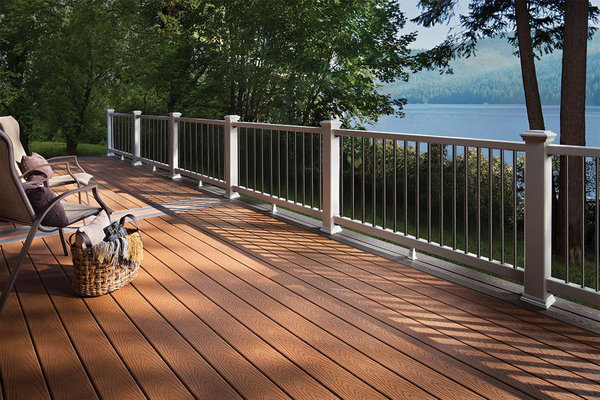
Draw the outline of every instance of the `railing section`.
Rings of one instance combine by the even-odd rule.
[[[524,253],[525,240],[524,233],[524,144],[520,142],[503,142],[417,135],[347,130],[339,130],[335,133],[341,136],[340,157],[340,215],[335,221],[341,225],[373,234],[384,233],[386,238],[411,247],[522,281],[525,264]]]
[[[109,112],[107,121],[108,123],[108,136],[107,138],[108,150],[114,153],[124,156],[131,156],[133,152],[132,145],[133,128],[132,127],[132,118],[133,114]]]
[[[170,152],[168,126],[169,118],[165,117],[145,115],[140,115],[140,159],[155,166],[165,167],[169,165],[169,154]]]
[[[600,290],[600,149],[579,146],[549,145],[548,152],[552,159],[553,172],[552,176],[555,193],[553,207],[553,224],[552,273],[548,283],[550,291],[597,304]],[[561,187],[565,189],[563,193],[559,192]]]
[[[144,115],[139,111],[120,113],[107,110],[107,154],[116,154],[166,170],[173,179],[182,175],[224,188],[228,198],[246,195],[271,203],[274,211],[280,206],[321,219],[323,231],[333,234],[345,227],[409,247],[413,256],[417,250],[525,283],[522,300],[547,308],[554,302],[553,292],[600,306],[600,167],[600,148],[552,145],[555,134],[548,131],[528,131],[522,134],[523,142],[500,141],[341,129],[340,121],[323,121],[320,127],[311,127],[243,122],[236,116],[226,116],[223,121],[183,117],[178,113],[161,116]],[[561,194],[559,187],[569,188]]]
[[[256,197],[315,216],[319,216],[322,204],[322,132],[320,128],[303,127],[284,125],[271,125],[243,122],[234,122],[232,126],[238,129],[237,163],[238,167],[238,184],[234,189],[239,193]]]

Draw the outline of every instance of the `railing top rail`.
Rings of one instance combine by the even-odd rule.
[[[141,114],[141,115],[136,116],[141,119],[156,120],[168,120],[171,118],[167,116],[148,115]]]
[[[205,119],[201,118],[181,117],[177,117],[174,121],[181,122],[198,123],[216,125],[224,126],[225,125],[225,121],[221,120]]]
[[[129,113],[121,113],[117,112],[114,112],[110,113],[110,115],[115,116],[127,117],[131,117],[133,114]]]
[[[241,127],[272,130],[285,131],[301,132],[318,134],[322,134],[323,132],[322,128],[318,127],[312,127],[292,125],[276,124],[261,123],[253,122],[245,122],[239,121],[232,124],[235,127]]]
[[[512,141],[500,141],[485,139],[476,139],[457,137],[450,137],[419,134],[369,131],[344,129],[337,129],[334,133],[338,135],[382,139],[396,140],[412,142],[428,143],[450,145],[497,149],[506,150],[525,151],[525,143]]]
[[[547,153],[550,155],[580,156],[591,157],[600,157],[600,147],[594,147],[580,146],[568,145],[554,144],[547,146]]]

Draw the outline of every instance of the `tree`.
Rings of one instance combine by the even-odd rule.
[[[586,67],[588,24],[588,7],[587,2],[575,0],[565,0],[564,41],[562,65],[560,121],[561,144],[567,144],[585,146],[585,109],[586,87]],[[560,163],[560,184],[558,209],[562,211],[558,220],[559,228],[558,245],[566,242],[564,235],[568,228],[573,260],[581,260],[582,232],[581,228],[584,223],[583,216],[584,208],[583,204],[584,198],[583,161],[582,157],[572,157],[568,158],[563,156]],[[569,217],[569,227],[566,222],[567,212]],[[569,207],[567,211],[567,195],[569,199]],[[568,172],[565,165],[569,161]],[[567,186],[567,174],[570,185]]]
[[[485,37],[508,37],[512,44],[518,46],[521,63],[523,83],[530,129],[544,129],[544,124],[535,70],[534,58],[541,53],[563,48],[561,112],[561,144],[585,145],[585,74],[587,38],[595,32],[595,26],[588,27],[588,19],[596,21],[599,14],[599,9],[582,0],[499,0],[491,2],[482,0],[471,0],[468,14],[459,16],[464,33],[451,35],[441,44],[430,52],[434,54],[444,53],[448,59],[457,56],[469,56],[474,53],[478,40]],[[583,183],[581,162],[570,163],[569,176],[570,186],[567,190],[564,160],[561,160],[558,199],[553,198],[553,207],[558,218],[554,220],[553,242],[556,252],[562,252],[566,229],[565,197],[568,192],[575,197],[569,211],[570,218],[569,231],[574,233],[581,232]],[[419,4],[423,11],[414,21],[427,27],[449,20],[453,15],[456,0],[421,0]],[[581,234],[571,235],[571,248],[574,253],[581,254]]]
[[[78,143],[83,140],[93,140],[104,129],[99,123],[117,75],[126,67],[123,63],[123,54],[126,50],[125,36],[128,28],[125,17],[133,10],[131,1],[73,0],[67,5],[57,8],[57,19],[61,22],[52,33],[41,40],[41,45],[32,58],[32,80],[35,84],[39,119],[46,122],[51,132],[60,132],[65,136],[68,154],[75,154]]]
[[[212,41],[218,49],[214,64],[208,71],[209,79],[224,89],[220,93],[225,112],[240,114],[243,119],[302,124],[316,124],[323,119],[339,115],[348,123],[354,120],[375,120],[379,115],[399,112],[402,102],[378,93],[376,80],[383,82],[408,78],[406,70],[411,69],[416,61],[410,54],[407,45],[414,40],[415,34],[399,35],[406,20],[396,1],[382,0],[357,1],[351,0],[338,1],[330,0],[317,2],[305,0],[278,2],[264,0],[224,1],[213,1],[215,7],[212,17],[197,21],[197,30],[206,33],[198,38],[206,42],[211,33],[216,36]]]
[[[0,102],[1,112],[14,116],[21,124],[21,140],[25,148],[28,149],[30,133],[35,117],[36,102],[32,92],[33,87],[30,80],[32,68],[31,58],[40,47],[41,39],[54,29],[55,3],[50,1],[32,0],[3,0],[0,4],[0,90],[1,95]]]

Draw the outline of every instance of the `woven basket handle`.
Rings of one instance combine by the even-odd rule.
[[[91,248],[92,246],[91,241],[88,236],[85,232],[77,232],[70,235],[68,241],[69,245],[72,246],[74,245],[73,240],[73,239],[76,235],[76,233],[79,233],[81,236],[83,240],[86,247],[87,248]]]
[[[124,225],[127,218],[134,222],[135,225],[137,230],[139,231],[139,224],[137,218],[132,214],[126,214],[126,215],[122,217],[119,221],[119,225],[123,226]]]

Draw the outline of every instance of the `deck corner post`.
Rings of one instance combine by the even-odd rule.
[[[113,114],[115,110],[113,109],[107,109],[106,113],[107,117],[107,150],[106,155],[108,156],[112,156],[114,155],[113,148],[113,131],[112,114]]]
[[[526,244],[525,251],[524,290],[520,300],[547,310],[555,301],[555,297],[547,291],[547,278],[551,276],[552,187],[552,160],[547,151],[547,145],[551,144],[557,135],[551,131],[531,130],[520,134],[526,145],[525,168],[525,230]]]
[[[336,135],[336,130],[341,129],[342,123],[339,119],[323,121],[320,124],[323,130],[323,141],[322,164],[323,168],[322,172],[323,176],[323,207],[322,226],[320,230],[329,234],[333,234],[341,232],[341,227],[335,224],[334,218],[339,215],[340,207],[339,185],[340,181],[340,137]]]
[[[182,177],[177,171],[179,167],[178,163],[179,157],[179,140],[178,123],[177,118],[181,117],[181,113],[177,112],[170,112],[169,115],[169,143],[170,147],[169,156],[169,177],[172,179],[178,179]]]
[[[136,111],[132,111],[132,157],[133,155],[132,165],[137,166],[142,164],[140,160],[141,154],[141,123],[140,116],[143,112],[139,110],[134,110]]]
[[[238,127],[233,125],[240,120],[240,116],[236,115],[227,115],[224,117],[225,123],[224,135],[225,151],[225,190],[226,192],[225,197],[232,199],[240,197],[234,188],[239,185],[238,168]]]

